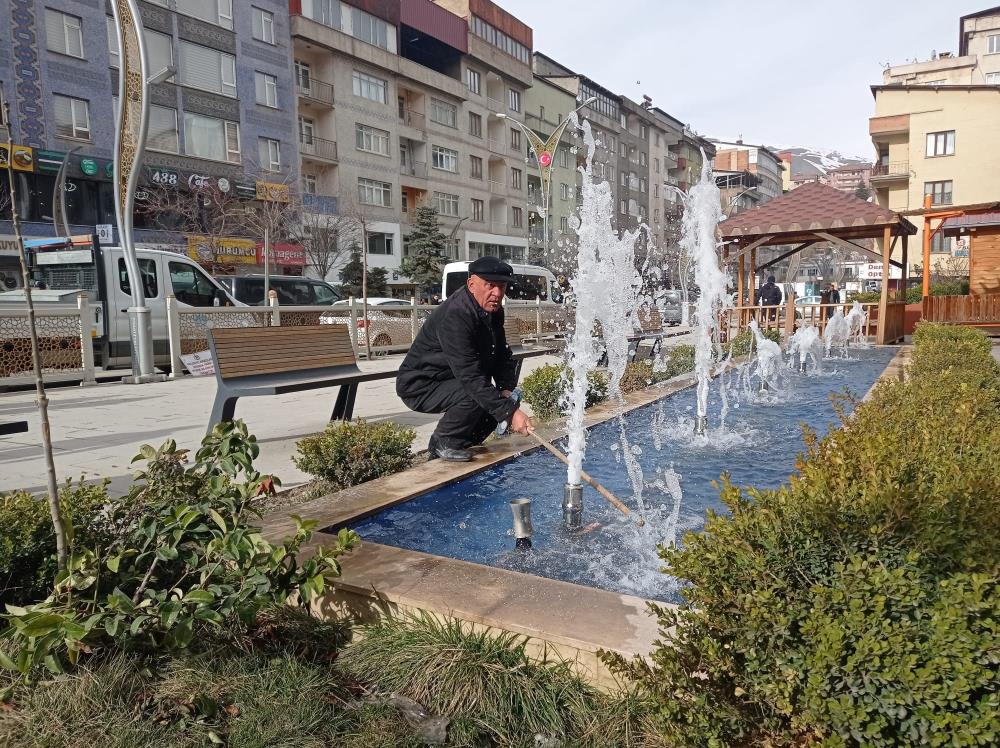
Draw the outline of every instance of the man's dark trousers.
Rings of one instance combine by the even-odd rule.
[[[444,413],[435,430],[439,447],[462,449],[481,444],[497,425],[497,421],[482,408],[468,395],[459,381],[455,379],[432,383],[424,390],[404,399],[405,404],[414,411],[431,414]]]

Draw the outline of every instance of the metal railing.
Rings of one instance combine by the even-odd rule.
[[[300,153],[305,156],[320,160],[331,162],[338,162],[338,155],[337,142],[315,136],[308,137],[300,134],[299,139]]]
[[[79,294],[76,307],[66,304],[37,304],[35,311],[35,325],[39,341],[43,375],[57,373],[77,372],[82,374],[82,384],[96,384],[95,374],[93,340],[101,329],[101,305],[90,305],[87,295]],[[34,376],[27,307],[0,307],[0,381]]]
[[[400,164],[400,175],[422,178],[427,178],[427,164],[424,162],[418,162],[412,161],[407,164]]]
[[[311,78],[306,81],[300,80],[296,80],[296,89],[299,96],[309,100],[315,102],[329,106],[333,106],[334,102],[334,88],[332,84]]]
[[[897,177],[909,176],[909,168],[908,161],[895,161],[897,162],[878,163],[873,165],[871,175],[873,177],[888,177],[899,176]]]

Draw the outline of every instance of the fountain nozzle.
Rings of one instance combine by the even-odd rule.
[[[527,498],[519,498],[509,502],[513,516],[513,532],[515,539],[517,549],[530,549],[533,532],[530,513],[531,507],[531,499]]]
[[[583,497],[582,484],[565,484],[564,489],[564,494],[562,506],[564,524],[567,530],[578,530],[582,525]]]
[[[698,416],[696,420],[695,430],[695,434],[699,436],[705,436],[708,426],[708,420],[707,416]]]
[[[800,360],[800,372],[805,374],[807,370],[807,366],[806,361],[802,360]]]

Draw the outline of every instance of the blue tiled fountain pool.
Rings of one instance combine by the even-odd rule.
[[[860,397],[868,390],[896,352],[891,348],[852,350],[849,359],[824,360],[822,373],[786,372],[782,388],[773,394],[736,396],[733,376],[727,385],[714,381],[709,411],[713,420],[708,438],[693,437],[694,392],[693,387],[592,428],[584,469],[647,520],[644,528],[613,510],[591,487],[584,488],[584,525],[589,531],[572,535],[563,530],[561,510],[566,468],[545,450],[535,450],[456,483],[422,495],[358,523],[353,527],[365,540],[660,600],[676,601],[677,582],[661,571],[655,545],[702,526],[706,509],[724,510],[712,482],[727,471],[737,485],[773,488],[787,480],[802,449],[801,426],[805,424],[823,434],[836,420],[830,394],[846,392]],[[532,498],[533,548],[515,551],[509,500],[521,497]],[[722,385],[727,388],[728,411],[725,428],[719,429]],[[682,499],[675,489],[674,474],[679,478]]]

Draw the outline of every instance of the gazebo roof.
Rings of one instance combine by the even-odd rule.
[[[758,246],[779,245],[815,239],[815,232],[823,232],[846,240],[883,237],[885,228],[889,227],[892,235],[914,235],[917,230],[914,225],[898,213],[875,203],[864,201],[853,195],[817,182],[810,182],[797,188],[756,208],[738,214],[719,224],[723,240],[741,243],[759,242]]]

